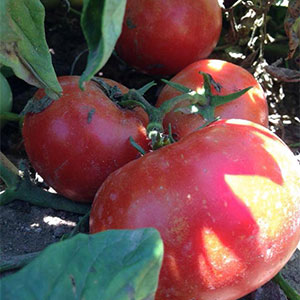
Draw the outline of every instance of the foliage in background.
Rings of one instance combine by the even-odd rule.
[[[103,1],[95,0],[83,1],[83,11],[81,17],[81,26],[87,42],[89,50],[88,61],[86,68],[80,79],[80,86],[83,87],[83,82],[90,80],[106,63],[111,55],[117,40],[121,33],[122,26],[126,3],[126,0],[107,0]]]
[[[48,95],[54,99],[58,98],[61,92],[61,88],[58,82],[52,65],[51,58],[45,37],[44,26],[45,11],[43,6],[40,1],[32,0],[1,0],[0,5],[0,66],[3,65],[12,68],[16,76],[31,84],[41,88],[45,88]]]

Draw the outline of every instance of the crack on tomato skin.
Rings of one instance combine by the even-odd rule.
[[[54,182],[57,180],[59,180],[59,176],[58,172],[69,162],[69,159],[68,159],[64,161],[54,170],[54,178],[55,178]]]

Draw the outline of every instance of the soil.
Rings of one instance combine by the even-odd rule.
[[[1,247],[0,258],[2,262],[12,259],[21,255],[42,251],[48,245],[58,241],[73,229],[82,216],[49,208],[42,208],[20,201],[15,201],[1,208],[0,215],[0,229]],[[87,56],[87,46],[81,31],[78,16],[68,13],[64,10],[60,9],[47,12],[46,23],[46,38],[52,53],[53,62],[57,75],[69,75],[72,71],[74,75],[80,75],[85,68]],[[282,85],[277,82],[273,82],[272,90],[269,95],[270,113],[270,128],[288,144],[293,152],[299,157],[300,149],[292,146],[300,141],[300,116],[299,93],[299,83],[288,83]],[[102,75],[122,83],[130,88],[138,88],[151,81],[157,79],[138,72],[130,68],[114,54],[101,71]],[[22,158],[26,160],[26,156],[18,124],[10,122],[4,128],[1,133],[1,151],[17,166]],[[21,112],[26,103],[37,89],[28,85],[23,81],[12,76],[9,81],[13,91],[14,101],[13,111],[17,113]],[[263,287],[243,298],[243,300],[285,300],[285,296],[275,283],[271,281]],[[300,246],[283,270],[283,274],[300,293]],[[157,87],[148,92],[146,97],[153,104],[163,84],[158,82]],[[278,102],[280,89],[286,96]],[[0,191],[5,188],[2,182]],[[1,275],[6,276],[12,272],[8,272]]]

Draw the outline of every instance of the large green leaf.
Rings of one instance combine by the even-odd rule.
[[[13,69],[14,73],[20,78],[31,84],[41,88],[45,88],[48,95],[56,100],[61,92],[61,88],[57,80],[55,72],[52,65],[51,58],[45,37],[44,26],[44,20],[45,14],[44,7],[40,1],[36,0],[0,0],[0,66],[4,65]]]
[[[88,60],[86,68],[80,79],[80,85],[82,89],[84,82],[90,80],[106,63],[111,55],[117,41],[121,33],[126,4],[126,0],[89,0],[87,1],[83,1],[83,9],[81,19],[81,25],[89,50]]]
[[[149,300],[154,299],[163,252],[163,245],[158,232],[154,229],[148,228],[135,230],[112,230],[92,235],[79,234],[68,240],[54,244],[45,249],[34,261],[15,274],[3,278],[0,283],[2,291],[1,299],[5,300],[60,299],[66,300],[81,299],[92,300],[96,299],[107,300]]]

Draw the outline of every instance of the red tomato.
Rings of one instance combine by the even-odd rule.
[[[287,146],[277,137],[264,127],[248,121],[231,119],[218,121],[203,129],[186,136],[178,142],[155,151],[129,163],[110,175],[97,192],[91,211],[90,224],[91,233],[109,229],[115,229],[153,227],[160,231],[165,249],[156,300],[189,300],[193,299],[210,300],[234,300],[256,289],[272,278],[281,269],[291,256],[300,239],[300,169],[297,161]]]
[[[220,35],[222,24],[222,18],[221,9],[217,0],[163,0],[159,1],[149,0],[128,0],[127,3],[122,32],[116,46],[116,50],[121,58],[134,67],[148,74],[171,75],[177,73],[189,64],[199,59],[207,57],[212,51],[216,45]]]
[[[95,82],[91,81],[87,83],[85,91],[80,90],[78,86],[79,76],[66,76],[58,78],[63,90],[63,95],[59,100],[55,101],[43,111],[39,113],[30,113],[26,115],[23,130],[25,148],[32,165],[45,181],[59,193],[75,201],[90,202],[101,184],[110,173],[139,156],[138,152],[133,148],[129,141],[130,136],[146,150],[148,146],[145,127],[135,111],[121,109],[108,98]],[[127,88],[111,80],[105,79],[107,83],[118,86],[124,92],[128,92]],[[39,90],[35,96],[38,100],[45,95],[44,90]]]
[[[208,59],[198,61],[188,66],[170,80],[181,84],[196,91],[203,89],[203,76],[198,73],[201,71],[210,74],[216,82],[222,86],[221,91],[217,92],[213,86],[211,92],[215,95],[225,95],[239,91],[248,87],[253,86],[248,92],[239,98],[228,103],[218,106],[215,112],[215,117],[219,116],[224,119],[235,118],[248,120],[262,125],[268,128],[268,106],[264,92],[260,85],[250,73],[241,67],[225,61]],[[172,124],[172,132],[180,138],[192,132],[205,123],[201,115],[197,114],[186,114],[179,111],[168,113],[164,120],[164,125],[167,130],[169,124]],[[169,86],[165,86],[159,95],[156,106],[160,106],[164,102],[180,94],[181,93]],[[182,102],[178,107],[184,105]]]

